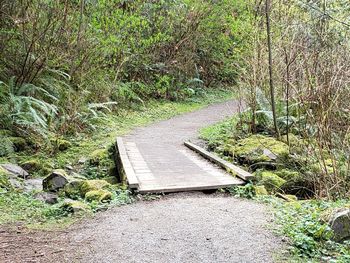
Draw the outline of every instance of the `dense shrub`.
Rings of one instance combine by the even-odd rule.
[[[118,107],[132,106],[142,103],[150,97],[166,99],[179,99],[194,95],[208,86],[221,85],[231,85],[235,83],[242,52],[246,44],[244,35],[249,33],[250,12],[243,1],[224,0],[213,4],[209,1],[195,0],[186,1],[182,0],[162,1],[129,0],[97,1],[77,0],[73,1],[33,0],[16,1],[4,0],[0,6],[0,76],[1,94],[0,127],[13,130],[21,135],[26,132],[44,135],[49,131],[64,134],[86,129],[99,112],[114,110]]]

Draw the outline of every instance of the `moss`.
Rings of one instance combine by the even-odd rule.
[[[75,198],[84,197],[84,196],[82,193],[81,189],[84,182],[83,180],[74,180],[72,181],[71,181],[67,184],[65,186],[63,190],[65,195],[68,197],[75,199]]]
[[[315,173],[317,174],[326,172],[328,174],[332,174],[334,173],[334,169],[333,160],[331,159],[326,159],[323,164],[322,160],[321,162],[319,162],[315,163],[311,165],[310,164],[310,169]]]
[[[111,176],[103,178],[104,180],[113,185],[114,184],[118,184],[118,180],[116,176]]]
[[[101,164],[103,160],[108,159],[108,151],[105,149],[99,149],[92,152],[89,158],[89,163],[92,165],[96,165],[96,166]]]
[[[279,189],[280,189],[282,185],[286,183],[286,180],[283,179],[276,174],[270,171],[263,171],[258,174],[259,185],[263,185],[269,193],[275,192]]]
[[[288,145],[273,138],[261,135],[253,135],[249,137],[238,141],[234,148],[234,157],[238,159],[241,162],[251,163],[271,161],[270,157],[264,154],[264,149],[268,149],[271,152],[278,157],[289,156],[289,149]]]
[[[62,204],[62,208],[72,213],[86,212],[90,210],[90,208],[87,204],[83,203],[84,202],[69,200],[71,201],[67,201]]]
[[[14,146],[16,152],[19,152],[25,150],[27,146],[27,143],[25,139],[21,137],[9,137],[8,139],[11,141]]]
[[[294,181],[300,178],[300,173],[296,171],[288,169],[282,169],[274,172],[276,174],[283,179],[287,181]]]
[[[255,193],[257,196],[264,195],[268,195],[268,193],[265,187],[266,186],[260,185],[256,185],[258,186],[254,186]]]
[[[56,152],[59,151],[64,151],[68,149],[73,146],[72,145],[71,142],[68,141],[64,139],[58,138],[54,138],[50,139],[52,146],[53,144],[54,149]]]
[[[47,174],[51,171],[52,167],[52,165],[45,162],[41,160],[37,159],[31,159],[21,163],[21,167],[25,170],[30,173],[38,173],[42,175],[46,175]]]
[[[86,193],[85,198],[88,201],[96,201],[101,202],[108,201],[112,199],[112,193],[108,191],[100,189],[101,190],[96,190],[90,191]]]
[[[13,135],[13,133],[11,131],[3,129],[0,129],[0,136],[7,137],[12,137]]]
[[[111,186],[107,181],[103,180],[85,180],[81,186],[81,193],[83,196],[88,192],[95,190],[100,190],[108,187]]]

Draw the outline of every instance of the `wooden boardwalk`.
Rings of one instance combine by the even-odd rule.
[[[131,134],[119,140],[119,143],[123,142],[125,149],[124,158],[127,158],[129,163],[127,168],[134,177],[132,184],[141,193],[172,192],[196,190],[215,189],[243,184],[243,181],[230,175],[221,169],[190,150],[183,145],[185,140],[197,137],[198,129],[216,122],[228,116],[231,116],[237,109],[237,105],[236,101],[230,101],[224,103],[213,105],[203,109],[176,117],[169,120],[159,122],[149,126],[137,129]]]

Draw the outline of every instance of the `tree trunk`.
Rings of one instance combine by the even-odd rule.
[[[270,18],[270,0],[266,0],[266,7],[265,11],[266,15],[266,23],[267,37],[268,53],[269,73],[269,81],[270,89],[271,103],[273,118],[274,127],[277,139],[278,138],[280,137],[276,118],[275,93],[273,81],[273,77],[272,56],[272,48],[271,39]]]

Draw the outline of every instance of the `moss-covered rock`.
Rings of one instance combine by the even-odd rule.
[[[52,167],[53,166],[41,160],[37,159],[31,159],[21,163],[21,167],[25,170],[30,173],[38,173],[42,175],[48,174],[51,171]]]
[[[84,196],[82,193],[81,188],[84,182],[83,180],[73,180],[69,182],[64,186],[64,194],[68,197],[75,199],[77,198],[84,197]]]
[[[100,165],[103,161],[104,160],[108,159],[108,151],[105,149],[99,149],[94,151],[93,151],[89,157],[89,163],[92,165],[96,165],[94,166]]]
[[[82,196],[85,196],[86,193],[92,191],[97,190],[101,190],[106,188],[110,186],[111,186],[107,181],[103,180],[85,180],[81,186],[81,192]]]
[[[265,187],[266,186],[260,185],[256,185],[255,187],[254,185],[255,194],[258,196],[264,195],[268,195],[268,193]]]
[[[300,178],[300,173],[296,171],[288,169],[281,169],[273,172],[283,179],[287,181],[294,181]]]
[[[80,201],[78,201],[68,200],[63,203],[61,207],[66,210],[72,213],[79,213],[86,212],[90,210],[90,207],[86,204]]]
[[[106,190],[99,189],[101,190],[96,190],[90,191],[85,194],[85,199],[88,201],[93,201],[104,202],[108,201],[112,199],[112,193]]]
[[[287,181],[280,177],[276,174],[270,171],[260,171],[257,176],[259,181],[258,184],[259,185],[263,185],[269,193],[272,193],[278,191],[285,182]]]
[[[27,143],[25,139],[21,137],[9,137],[8,139],[11,141],[14,146],[14,150],[17,152],[19,152],[25,150],[27,146]]]
[[[337,209],[333,209],[332,211],[328,211],[328,223],[333,232],[333,234],[332,239],[337,242],[341,242],[345,240],[349,240],[350,238],[350,209],[348,208],[339,208]]]
[[[273,159],[271,156],[272,154],[278,158],[279,157],[288,156],[289,152],[289,146],[283,142],[278,141],[274,138],[261,135],[254,135],[238,141],[234,148],[234,156],[239,162],[243,163],[247,163],[251,164],[259,162],[268,162]]]
[[[64,139],[58,138],[54,138],[50,140],[52,145],[53,145],[54,150],[57,151],[64,151],[71,147],[72,146],[71,142],[68,141]]]

